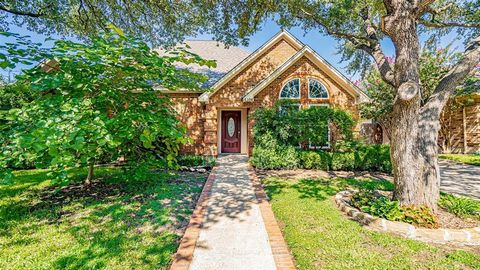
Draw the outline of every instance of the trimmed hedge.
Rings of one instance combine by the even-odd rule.
[[[252,165],[260,169],[302,168],[307,169],[314,169],[338,171],[375,171],[391,173],[392,169],[390,158],[390,150],[388,145],[360,145],[348,152],[328,152],[320,150],[300,150],[293,147],[284,147],[274,143],[266,147],[265,145],[255,146],[251,161]]]

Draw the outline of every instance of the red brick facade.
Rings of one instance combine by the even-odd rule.
[[[208,103],[201,103],[198,98],[200,94],[192,93],[171,93],[172,99],[181,120],[187,127],[188,135],[192,138],[192,142],[184,147],[183,152],[192,154],[215,155],[219,153],[219,118],[222,110],[231,110],[235,109],[242,110],[246,117],[241,120],[248,123],[242,130],[242,140],[245,145],[240,152],[250,154],[253,147],[252,130],[254,123],[251,115],[257,108],[273,106],[278,99],[281,88],[285,83],[294,78],[300,78],[301,95],[298,103],[305,109],[311,104],[328,104],[332,107],[346,109],[358,118],[357,97],[339,84],[337,79],[331,77],[307,57],[301,57],[257,94],[252,102],[246,102],[242,100],[247,92],[269,76],[299,51],[299,46],[285,39],[281,39],[272,44],[246,66],[240,70],[218,89],[210,94]],[[325,85],[329,93],[329,99],[310,99],[308,95],[308,78],[315,78]]]

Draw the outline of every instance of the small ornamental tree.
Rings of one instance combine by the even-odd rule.
[[[4,66],[10,66],[17,62],[32,63],[40,59],[48,59],[42,64],[22,73],[16,79],[38,93],[39,97],[19,108],[11,109],[6,118],[8,127],[6,136],[1,136],[0,168],[5,168],[7,164],[28,160],[34,162],[37,167],[50,169],[57,180],[67,181],[66,169],[73,167],[89,167],[85,184],[90,184],[94,175],[94,165],[98,160],[111,161],[124,157],[135,165],[152,158],[160,156],[173,166],[180,145],[186,142],[185,129],[177,119],[168,99],[161,96],[153,87],[154,82],[168,89],[184,88],[197,89],[206,77],[175,67],[174,62],[193,63],[201,65],[214,65],[211,61],[206,61],[195,55],[182,50],[171,52],[168,57],[161,56],[140,40],[125,36],[118,28],[114,31],[105,33],[84,44],[60,40],[50,49],[43,48],[38,44],[32,44],[26,38],[7,33],[2,34],[15,38],[16,42],[6,44],[0,46]]]

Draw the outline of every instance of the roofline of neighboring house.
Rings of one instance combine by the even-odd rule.
[[[206,92],[199,97],[199,101],[204,103],[208,103],[209,97],[215,93],[231,79],[243,70],[250,64],[259,56],[261,55],[278,41],[282,38],[284,38],[291,43],[291,45],[299,49],[305,45],[287,31],[285,30],[281,30],[268,41],[248,56],[228,72],[221,78],[211,87],[214,90],[211,92]]]
[[[275,79],[279,76],[302,57],[305,56],[307,57],[321,68],[325,70],[322,70],[330,76],[338,78],[348,92],[353,95],[356,99],[360,98],[361,101],[370,99],[360,88],[355,85],[327,61],[322,57],[315,52],[312,48],[305,44],[304,47],[289,59],[266,78],[259,83],[251,89],[244,95],[243,100],[245,102],[253,102],[255,96],[266,87]],[[321,67],[327,67],[325,69]]]

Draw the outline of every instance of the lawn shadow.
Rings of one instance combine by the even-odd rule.
[[[180,173],[176,174],[152,172],[145,181],[134,181],[125,179],[120,172],[114,174],[108,173],[108,179],[97,178],[87,189],[78,181],[62,187],[50,186],[42,187],[41,182],[47,179],[39,177],[31,183],[25,179],[15,179],[19,181],[25,180],[30,185],[40,185],[35,189],[25,188],[17,193],[21,198],[12,199],[0,206],[0,236],[7,238],[12,235],[11,230],[20,230],[22,235],[27,236],[34,233],[38,226],[61,226],[62,233],[70,234],[76,242],[71,245],[80,247],[56,259],[52,267],[62,269],[66,268],[77,269],[93,269],[106,267],[110,261],[136,261],[137,264],[142,262],[161,267],[168,264],[176,248],[180,233],[183,231],[207,175],[195,173]],[[13,239],[7,246],[18,245],[18,240]],[[136,258],[130,259],[126,254],[133,253]],[[25,238],[25,246],[29,240]]]
[[[353,177],[343,178],[306,178],[295,181],[286,179],[277,178],[269,178],[265,183],[267,192],[269,196],[274,196],[283,192],[287,189],[292,188],[296,190],[300,194],[300,198],[312,198],[321,201],[329,198],[339,192],[348,188],[359,189],[370,189],[389,190],[393,190],[393,184],[387,180],[372,178],[357,178]]]

